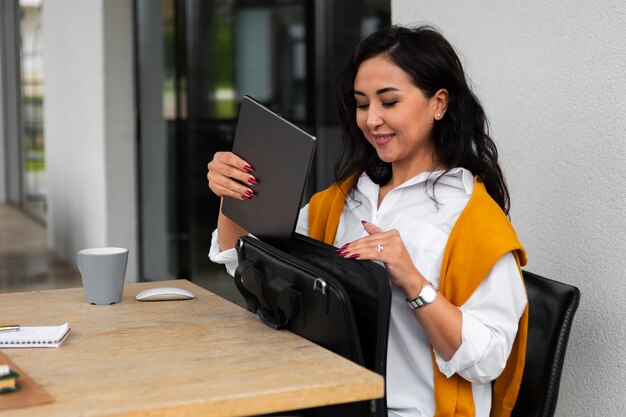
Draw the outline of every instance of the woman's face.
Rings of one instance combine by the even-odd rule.
[[[354,92],[357,105],[356,114],[356,122],[367,140],[375,149],[381,161],[392,163],[393,170],[402,167],[420,172],[433,169],[434,151],[431,141],[431,135],[434,118],[441,118],[441,111],[437,109],[437,98],[427,98],[418,87],[414,85],[407,73],[384,56],[377,56],[362,62],[358,69],[354,83]]]

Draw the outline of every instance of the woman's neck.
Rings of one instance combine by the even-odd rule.
[[[392,176],[389,183],[385,185],[391,187],[388,189],[393,189],[414,177],[424,172],[432,172],[444,169],[444,167],[433,160],[433,158],[427,158],[422,161],[405,164],[400,162],[396,163],[392,163],[391,167],[392,171]]]
[[[390,181],[386,184],[379,187],[378,206],[379,208],[387,194],[392,190],[414,177],[424,172],[432,172],[441,170],[445,168],[443,165],[435,163],[432,159],[430,159],[420,164],[412,163],[414,164],[406,164],[396,163],[392,163],[392,176]]]

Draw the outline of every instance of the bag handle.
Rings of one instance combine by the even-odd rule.
[[[238,265],[234,274],[235,280],[235,285],[244,298],[248,311],[257,312],[259,301],[263,300],[264,303],[263,288],[263,274],[255,267],[253,262],[249,260],[245,260]]]
[[[288,281],[281,277],[277,277],[269,281],[266,288],[267,302],[261,312],[257,311],[260,319],[267,325],[275,329],[279,329],[284,327],[294,318],[298,311],[302,302],[301,292]]]
[[[235,272],[235,284],[244,298],[248,310],[255,312],[262,322],[269,327],[276,329],[284,328],[296,315],[302,303],[301,293],[288,281],[281,277],[275,277],[266,283],[262,272],[256,268],[253,262],[248,259],[239,264]]]

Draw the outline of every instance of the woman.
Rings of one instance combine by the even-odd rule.
[[[360,43],[337,82],[335,97],[342,133],[343,147],[336,166],[337,184],[314,196],[300,214],[297,231],[335,245],[342,257],[383,262],[391,277],[393,292],[387,366],[387,400],[390,416],[470,416],[509,415],[516,398],[524,362],[527,321],[526,296],[519,265],[525,263],[525,253],[508,220],[509,196],[483,109],[468,86],[460,60],[449,43],[436,31],[428,27],[413,28],[393,27],[375,33]],[[208,165],[209,188],[220,197],[244,199],[255,198],[252,190],[243,184],[255,183],[251,165],[230,153],[218,153]],[[221,214],[209,257],[226,265],[231,272],[237,266],[233,247],[238,236],[248,233]]]

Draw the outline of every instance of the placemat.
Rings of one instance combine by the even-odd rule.
[[[0,395],[0,411],[17,408],[20,408],[46,404],[54,402],[54,399],[47,393],[31,378],[18,366],[14,362],[0,351],[0,364],[8,364],[12,370],[20,374],[17,383],[21,389],[15,392]]]

